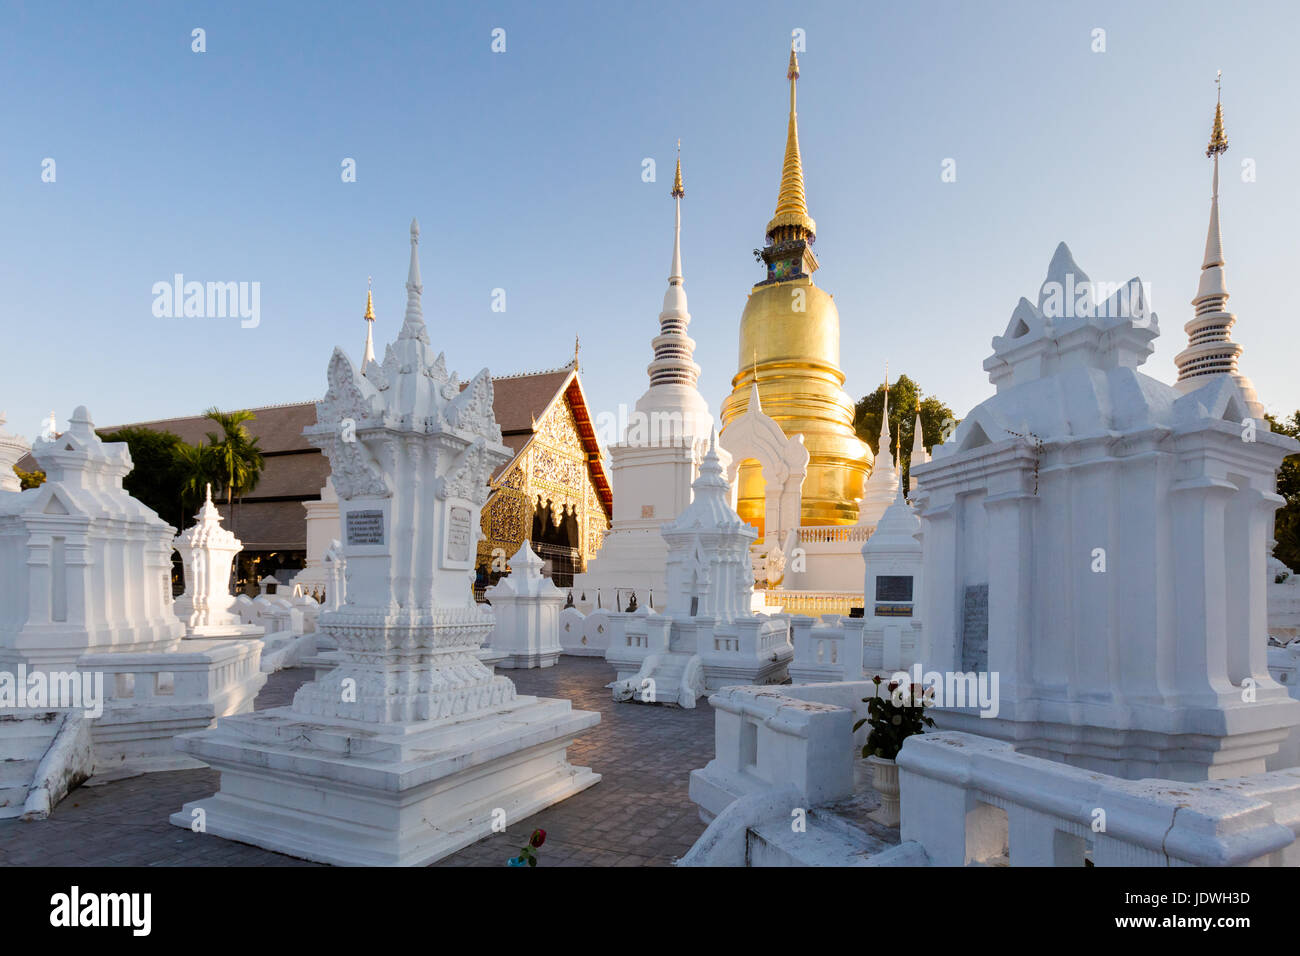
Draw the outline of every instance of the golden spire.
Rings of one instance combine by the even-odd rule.
[[[680,198],[684,197],[684,189],[681,170],[680,151],[680,139],[677,140],[677,158],[674,182],[672,191],[670,195],[676,198]]]
[[[777,229],[784,226],[794,226],[806,233],[807,237],[815,237],[815,221],[808,215],[797,127],[796,98],[797,80],[800,74],[796,52],[792,41],[787,77],[790,82],[790,103],[786,149],[779,195],[774,217],[768,224],[766,232],[769,236]]]
[[[1221,97],[1221,78],[1222,72],[1220,69],[1216,78],[1216,86],[1219,87],[1219,92],[1212,132],[1206,153],[1207,157],[1224,152],[1228,149],[1228,141],[1224,130]]]
[[[375,321],[375,315],[373,311],[372,290],[372,277],[368,277],[367,305],[363,318],[371,321]]]

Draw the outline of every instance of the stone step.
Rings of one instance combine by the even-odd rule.
[[[0,720],[0,761],[40,759],[48,748],[54,737],[60,724],[58,712],[51,712],[47,720],[44,714],[35,715],[35,719],[10,719]]]
[[[807,813],[803,821],[803,831],[794,830],[795,817],[751,828],[747,836],[747,856],[750,866],[778,867],[827,866],[862,866],[872,856],[891,849],[895,844],[879,838],[854,825],[832,815],[824,815],[815,810]]]
[[[38,767],[38,761],[0,761],[0,817],[10,817],[20,815]]]

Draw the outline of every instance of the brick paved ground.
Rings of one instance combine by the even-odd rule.
[[[542,865],[624,866],[665,865],[686,852],[704,828],[687,794],[689,770],[704,766],[713,756],[713,714],[705,699],[693,710],[613,702],[604,686],[614,675],[603,659],[563,657],[553,668],[503,671],[514,680],[520,693],[571,699],[575,708],[601,711],[601,723],[569,748],[572,763],[591,767],[603,777],[600,783],[440,862],[443,866],[504,865],[538,826],[549,834],[541,855]],[[39,822],[0,821],[0,865],[101,866],[128,865],[167,866],[295,866],[312,864],[280,854],[177,828],[167,818],[185,803],[214,793],[218,788],[218,773],[203,769],[146,775],[99,786],[83,786],[65,798],[48,820]],[[295,668],[272,675],[257,699],[258,710],[288,704],[298,686],[312,676],[309,670]]]

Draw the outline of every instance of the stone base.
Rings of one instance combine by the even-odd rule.
[[[1122,729],[1083,723],[1070,724],[1052,721],[1019,721],[1006,719],[1007,704],[997,718],[980,717],[979,711],[937,707],[933,712],[939,730],[958,731],[1012,743],[1017,752],[1129,780],[1152,778],[1189,782],[1226,779],[1264,773],[1267,760],[1278,752],[1290,732],[1283,716],[1273,716],[1284,701],[1261,700],[1233,708],[1236,713],[1217,712],[1208,708],[1199,713],[1189,711],[1182,715],[1187,729],[1161,731],[1130,727]],[[1230,719],[1237,717],[1249,718],[1254,727],[1242,720],[1226,735],[1221,728],[1226,715]],[[1190,729],[1200,723],[1200,732]]]
[[[500,668],[511,669],[543,668],[555,665],[563,652],[562,648],[557,645],[554,649],[533,651],[515,651],[499,652],[502,656],[494,665]]]
[[[304,716],[287,707],[222,720],[215,729],[178,738],[176,746],[221,772],[221,790],[211,797],[187,804],[170,819],[175,825],[192,829],[199,819],[207,833],[313,861],[337,865],[418,866],[435,862],[493,833],[494,811],[502,811],[509,826],[600,781],[600,775],[568,763],[565,751],[577,735],[599,722],[599,713],[572,710],[569,701],[520,696],[505,707],[471,716],[419,723],[380,725]]]
[[[262,638],[265,633],[265,628],[259,625],[228,624],[226,625],[200,625],[186,631],[185,638],[190,640],[199,639],[251,639]]]
[[[203,764],[177,751],[172,740],[178,735],[212,727],[219,718],[252,711],[257,694],[268,679],[260,670],[261,641],[212,640],[205,642],[185,642],[180,651],[164,654],[114,654],[84,655],[78,663],[82,672],[104,672],[106,698],[103,715],[92,721],[95,774],[131,774],[199,768]]]

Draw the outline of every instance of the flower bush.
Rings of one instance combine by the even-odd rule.
[[[871,729],[862,751],[863,758],[872,756],[892,760],[897,756],[908,736],[924,733],[924,727],[934,727],[934,720],[924,714],[924,709],[934,704],[934,690],[917,684],[905,685],[898,681],[891,681],[887,686],[888,697],[883,697],[879,694],[882,677],[874,676],[875,695],[862,701],[868,704],[868,715],[853,726],[854,731],[866,723]]]

